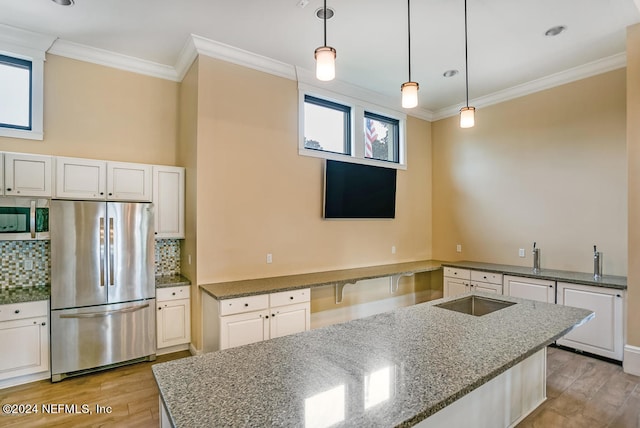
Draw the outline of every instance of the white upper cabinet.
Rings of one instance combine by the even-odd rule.
[[[152,191],[152,165],[118,162],[109,162],[98,160],[57,157],[56,162],[56,188],[55,197],[69,199],[87,199],[125,201],[151,201]]]
[[[185,201],[185,169],[181,167],[165,166],[156,166],[153,166],[153,196],[152,200],[155,207],[155,234],[156,238],[175,238],[180,239],[184,238],[185,217],[184,219]]]
[[[107,162],[107,200],[113,200],[136,201],[152,201],[152,165],[131,163]]]
[[[52,197],[52,156],[35,155],[15,153],[4,153],[4,195],[21,196]]]
[[[75,158],[56,157],[56,189],[55,196],[59,198],[82,199],[93,199],[104,200],[106,197],[106,161]]]

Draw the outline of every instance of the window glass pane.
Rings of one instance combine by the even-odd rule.
[[[346,154],[350,154],[350,107],[309,96],[305,96],[304,115],[304,147],[308,149],[318,150]]]
[[[0,55],[0,126],[24,129],[31,129],[31,102],[30,98],[31,64],[30,62]]]
[[[398,163],[399,161],[398,150],[399,144],[399,122],[398,120],[367,112],[365,112],[364,125],[364,132],[365,158],[388,161]]]

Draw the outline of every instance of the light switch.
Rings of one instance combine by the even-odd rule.
[[[462,246],[461,244],[457,244],[456,247],[456,252],[460,253],[461,251],[462,253]]]
[[[524,258],[525,256],[525,250],[524,248],[520,248],[519,251],[519,257]]]

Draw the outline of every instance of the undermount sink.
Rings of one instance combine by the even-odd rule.
[[[517,303],[494,299],[473,295],[451,301],[435,305],[434,306],[459,312],[476,316],[482,316],[510,306]]]

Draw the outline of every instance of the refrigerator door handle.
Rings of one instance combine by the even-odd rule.
[[[110,216],[109,221],[109,285],[112,286],[114,285],[114,218]]]
[[[36,238],[36,201],[32,200],[30,204],[30,230],[31,238],[34,239]]]
[[[104,263],[105,265],[105,225],[104,218],[100,216],[99,220],[100,228],[99,235],[100,233],[100,286],[105,286],[105,277],[104,279],[105,271],[104,273],[105,268]]]
[[[105,311],[101,312],[93,312],[74,314],[61,314],[58,318],[91,318],[104,317],[116,314],[127,313],[133,312],[149,307],[149,303],[141,305],[114,310]]]

